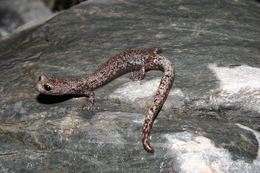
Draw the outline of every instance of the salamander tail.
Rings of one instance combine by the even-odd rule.
[[[157,55],[157,63],[161,66],[163,71],[164,71],[164,74],[162,78],[158,89],[156,95],[154,99],[154,103],[153,104],[148,111],[148,112],[145,118],[143,129],[143,136],[142,140],[144,148],[147,152],[153,153],[155,151],[154,150],[151,146],[149,140],[152,127],[155,119],[162,107],[168,95],[174,80],[175,75],[174,74],[174,69],[170,61],[166,58],[162,56]]]

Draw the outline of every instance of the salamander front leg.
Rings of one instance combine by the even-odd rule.
[[[144,79],[145,75],[145,67],[144,66],[142,67],[141,68],[138,74],[135,75],[133,71],[132,74],[132,75],[130,79],[134,81],[139,80],[140,80]]]
[[[86,100],[86,102],[82,107],[83,110],[87,110],[91,109],[92,105],[93,106],[95,99],[95,95],[93,91],[86,91],[83,93],[85,96],[89,96],[88,97]]]

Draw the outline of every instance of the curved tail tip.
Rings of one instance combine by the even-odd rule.
[[[154,149],[152,148],[148,139],[146,138],[144,138],[143,141],[143,146],[146,151],[150,153],[154,153]]]

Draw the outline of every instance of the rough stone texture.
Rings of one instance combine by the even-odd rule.
[[[260,113],[259,109],[260,97],[260,59],[259,55],[260,17],[259,2],[253,0],[215,1],[204,0],[196,1],[181,0],[177,1],[164,0],[160,1],[150,0],[138,1],[92,0],[61,13],[44,24],[14,35],[9,39],[0,42],[0,153],[0,172],[193,172],[256,172],[260,170],[260,152],[259,148],[260,138]],[[159,46],[163,49],[163,55],[170,58],[176,68],[176,80],[169,97],[158,117],[152,131],[152,143],[156,151],[153,155],[144,151],[141,142],[141,132],[144,116],[153,99],[154,91],[162,74],[158,71],[150,71],[142,82],[133,82],[129,80],[130,74],[125,75],[95,91],[97,98],[94,108],[90,111],[81,111],[81,106],[84,98],[74,98],[70,96],[49,96],[39,95],[33,88],[34,82],[40,74],[62,77],[81,77],[92,73],[109,58],[127,49],[146,49]]]
[[[39,0],[0,0],[0,28],[4,28],[6,30],[10,32],[14,31],[16,28],[20,26],[19,30],[21,30],[25,28],[39,24],[44,21],[45,21],[52,16],[51,11]]]

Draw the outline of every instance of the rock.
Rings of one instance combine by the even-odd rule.
[[[258,68],[243,65],[235,67],[218,67],[214,64],[210,64],[209,67],[216,75],[220,82],[220,87],[218,97],[212,97],[212,102],[216,102],[214,103],[220,105],[228,104],[234,106],[242,106],[238,108],[241,110],[260,112],[260,107],[257,105],[260,105],[260,98],[258,94],[260,89],[260,69]]]
[[[14,31],[16,29],[17,29],[16,31],[20,31],[22,30],[42,23],[53,16],[53,15],[49,9],[39,0],[11,0],[13,1],[7,0],[1,0],[1,4],[0,9],[1,12],[0,27],[5,29],[10,32]],[[20,28],[18,29],[16,28],[18,27]]]
[[[176,162],[176,167],[174,170],[177,172],[230,172],[234,173],[240,170],[245,170],[245,169],[249,172],[258,172],[259,168],[259,162],[260,160],[259,155],[259,151],[257,157],[254,161],[249,163],[243,160],[238,159],[233,159],[231,155],[228,151],[223,148],[216,147],[209,139],[202,136],[198,136],[190,133],[184,132],[179,132],[179,133],[168,135],[170,134],[164,135],[167,139],[172,150],[172,155],[176,154],[179,156]],[[259,133],[244,126],[238,124],[238,127],[253,132],[259,142],[260,137]]]
[[[259,24],[259,3],[255,1],[238,0],[234,1],[172,1],[168,0],[158,1],[112,1],[97,0],[86,2],[59,14],[43,24],[20,32],[0,42],[0,156],[0,172],[193,172],[255,172],[259,170],[260,117],[259,102],[260,89]],[[144,80],[137,82],[130,81],[130,74],[123,75],[95,91],[96,99],[94,107],[88,111],[82,111],[81,107],[85,98],[68,96],[50,96],[40,95],[33,87],[39,75],[73,78],[86,76],[92,73],[111,57],[128,49],[147,49],[160,46],[163,50],[162,54],[170,59],[176,68],[176,77],[175,82],[164,106],[156,119],[151,136],[151,143],[155,150],[154,154],[147,153],[142,147],[141,136],[143,121],[147,111],[152,102],[162,74],[160,71],[148,71]]]

